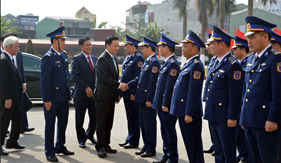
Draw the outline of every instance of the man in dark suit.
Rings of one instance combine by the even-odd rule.
[[[12,124],[10,136],[9,140],[6,143],[6,148],[10,148],[21,149],[26,148],[19,145],[17,141],[19,137],[21,127],[22,119],[22,112],[20,106],[21,99],[22,93],[22,89],[20,76],[15,66],[13,56],[18,54],[19,47],[18,38],[14,36],[10,36],[5,39],[3,43],[5,49],[1,56],[1,155],[9,155],[6,151],[2,149],[2,146],[4,143],[5,136],[11,119],[12,120]]]
[[[45,154],[47,160],[53,162],[57,162],[58,160],[55,154],[63,153],[65,155],[72,155],[75,153],[68,150],[65,146],[65,133],[68,121],[69,107],[68,102],[69,104],[71,96],[70,94],[69,79],[69,75],[68,66],[69,64],[66,52],[64,51],[65,43],[66,36],[64,31],[65,27],[63,26],[46,35],[48,37],[50,37],[52,45],[50,49],[43,57],[41,61],[41,69],[40,82],[42,95],[42,99],[44,103],[45,129]],[[57,141],[54,147],[54,133],[56,117],[58,119],[57,126]]]
[[[120,98],[118,89],[120,88],[125,89],[125,84],[118,82],[119,74],[118,66],[115,60],[114,55],[116,55],[119,49],[119,41],[118,37],[110,35],[106,38],[105,43],[106,50],[101,54],[97,61],[95,70],[96,74],[96,80],[94,94],[95,105],[97,110],[97,141],[96,148],[99,157],[106,157],[107,153],[116,153],[117,151],[109,146],[110,142],[110,136],[113,122],[115,103],[120,101]]]
[[[26,84],[27,82],[25,76],[23,65],[22,52],[20,51],[19,50],[16,56],[14,56],[13,55],[15,64],[20,76],[22,84],[23,92],[26,92],[27,87]],[[29,132],[34,130],[34,128],[29,128],[28,125],[27,112],[24,106],[24,102],[22,97],[21,102],[21,107],[23,114],[23,118],[21,130],[20,132],[23,134],[25,132]],[[1,41],[0,39],[1,45],[1,51],[0,55],[3,51],[3,42],[5,38],[9,36],[13,36],[17,37],[18,36],[14,33],[7,33],[2,35],[1,36]],[[8,130],[7,133],[9,133]]]
[[[97,144],[93,136],[95,132],[96,128],[96,116],[95,103],[92,98],[95,85],[95,75],[94,70],[95,72],[94,66],[97,62],[97,58],[90,54],[92,50],[92,45],[89,38],[86,37],[79,40],[79,45],[82,51],[80,54],[76,55],[72,58],[72,62],[71,67],[72,78],[75,83],[75,86],[73,94],[75,109],[75,113],[76,130],[77,138],[79,143],[79,147],[84,148],[86,147],[85,143],[88,138],[93,144]],[[86,109],[88,108],[89,121],[88,128],[85,133],[83,126]]]

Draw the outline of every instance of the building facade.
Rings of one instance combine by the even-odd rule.
[[[268,1],[265,6],[262,2],[262,0],[253,0],[254,2],[253,4],[254,8],[258,8],[272,13],[279,15],[281,15],[281,0],[276,0],[276,4],[274,3],[270,4],[269,1]]]
[[[65,33],[67,37],[71,40],[71,39],[76,40],[82,37],[88,37],[93,38],[93,33],[94,23],[84,19],[68,17],[60,17],[48,16],[43,19],[36,24],[36,38],[39,39],[50,39],[45,35],[47,34],[51,31],[52,31],[61,26],[65,26]]]

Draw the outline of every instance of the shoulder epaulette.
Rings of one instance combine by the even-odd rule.
[[[50,51],[45,54],[50,57],[53,53],[51,50]]]
[[[157,58],[153,57],[152,58],[151,57],[152,61],[157,61]]]
[[[199,63],[199,60],[198,59],[194,59],[194,63]]]
[[[273,54],[277,55],[281,53],[281,52],[278,51],[273,48],[270,50]]]
[[[228,59],[231,64],[234,64],[236,61],[234,58],[230,57]]]
[[[175,61],[172,57],[170,60],[170,63],[174,63]]]
[[[246,56],[250,56],[256,52],[251,52]]]
[[[64,53],[68,53],[64,50],[63,51]]]
[[[143,56],[139,53],[137,53],[137,56]]]

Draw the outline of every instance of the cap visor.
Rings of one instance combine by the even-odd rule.
[[[254,34],[256,32],[252,31],[248,31],[244,36],[246,36],[246,37]]]
[[[184,40],[182,40],[181,43],[185,43],[190,41]]]
[[[140,47],[141,47],[145,45],[146,44],[143,44],[142,42],[137,45]]]
[[[212,38],[210,38],[207,40],[207,44],[208,42],[209,44],[214,41],[216,41]]]
[[[233,49],[237,48],[237,46],[235,45],[230,48]]]
[[[65,36],[63,36],[58,38],[67,39],[67,37]]]
[[[158,45],[162,45],[162,43],[160,41],[157,45],[158,47]]]

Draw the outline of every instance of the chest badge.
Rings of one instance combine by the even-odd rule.
[[[242,75],[241,71],[237,70],[238,71],[234,71],[233,76],[234,79],[236,80],[240,80],[241,79],[241,75]]]
[[[199,71],[194,71],[194,73],[193,78],[197,80],[200,79],[201,75],[201,72]]]
[[[177,74],[177,70],[175,69],[171,69],[170,74],[172,76],[176,76]]]
[[[278,62],[277,65],[277,72],[281,72],[281,62]]]

